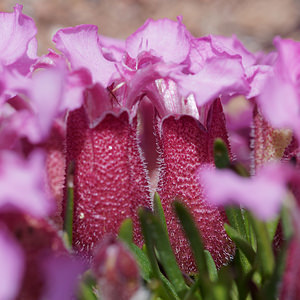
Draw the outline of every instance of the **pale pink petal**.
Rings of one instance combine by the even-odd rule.
[[[168,19],[163,19],[155,21],[149,18],[146,23],[133,34],[126,39],[126,49],[128,53],[132,58],[136,58],[142,51],[150,51],[155,56],[162,58],[166,62],[180,63],[184,61],[189,53],[190,47],[190,40],[191,36],[184,25],[181,23],[181,19],[178,19],[178,22],[172,21]]]
[[[193,75],[177,74],[171,74],[170,76],[178,84],[181,94],[185,97],[189,96],[192,92],[196,100],[197,105],[201,106],[221,96],[240,94],[244,94],[248,92],[249,86],[246,80],[244,69],[239,58],[233,58],[223,56],[225,57],[217,57],[207,60],[202,69],[197,73]]]
[[[22,159],[12,152],[6,152],[2,151],[0,157],[0,211],[8,211],[17,210],[22,211],[30,215],[38,217],[44,217],[50,214],[54,208],[54,203],[47,193],[46,189],[45,174],[45,155],[41,152],[36,151],[31,154],[27,160]]]
[[[104,57],[109,60],[114,61],[121,61],[124,55],[125,51],[125,41],[123,40],[116,39],[100,35],[99,36],[99,42],[102,48],[102,52]]]
[[[5,227],[1,223],[0,226],[0,282],[1,280],[0,289],[0,300],[13,300],[17,297],[19,290],[21,286],[24,269],[24,254],[20,246],[14,238],[10,235]]]
[[[294,85],[287,81],[283,81],[280,77],[275,75],[276,76],[271,77],[268,79],[262,92],[257,99],[259,105],[262,113],[266,119],[270,122],[273,127],[278,128],[289,128],[294,129],[295,133],[299,136],[300,120],[299,111],[300,107],[299,98],[298,92]]]
[[[256,60],[256,58],[254,54],[247,50],[240,40],[239,41],[235,35],[231,37],[227,37],[210,35],[211,36],[209,36],[211,40],[212,48],[220,53],[224,53],[224,52],[232,56],[236,56],[237,55],[241,57],[242,65],[246,68],[255,64]]]
[[[33,20],[29,17],[22,14],[22,5],[17,4],[14,9],[14,13],[0,13],[0,33],[1,31],[0,40],[0,62],[5,65],[9,65],[13,63],[27,52],[28,46],[30,42],[35,36],[37,31]]]
[[[101,50],[101,46],[98,39],[98,30],[97,26],[91,25],[80,25],[73,28],[67,28],[59,30],[54,36],[53,40],[59,50],[64,53],[71,64],[73,69],[86,68],[90,71],[94,82],[99,82],[106,87],[109,83],[112,76],[116,71],[116,69],[113,62],[106,60],[103,55]]]
[[[259,169],[256,176],[252,178],[248,178],[242,177],[230,170],[221,170],[208,168],[198,172],[199,179],[203,183],[207,194],[208,200],[215,205],[219,206],[230,205],[239,205],[251,211],[258,217],[263,220],[268,220],[276,217],[284,200],[287,189],[286,185],[290,177],[290,169],[283,165],[275,164],[265,165],[262,169]]]

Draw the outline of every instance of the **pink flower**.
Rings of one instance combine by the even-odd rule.
[[[126,218],[130,217],[134,220],[136,242],[141,246],[141,237],[138,227],[137,208],[141,206],[150,207],[150,195],[147,175],[137,139],[137,119],[134,104],[127,104],[128,93],[126,86],[119,85],[119,79],[112,81],[118,73],[114,62],[109,59],[119,58],[120,47],[119,43],[112,51],[111,41],[105,40],[101,43],[95,26],[86,25],[62,30],[55,35],[54,40],[57,46],[70,61],[73,73],[84,67],[92,75],[92,84],[85,89],[83,106],[69,113],[67,124],[67,164],[74,162],[74,202],[73,245],[76,250],[90,256],[93,249],[106,232],[116,234],[121,223]]]
[[[1,99],[0,104],[2,104],[4,100],[16,94],[15,88],[22,77],[27,76],[30,72],[30,67],[35,61],[37,57],[36,50],[37,52],[37,43],[35,37],[37,31],[33,20],[22,13],[22,5],[17,4],[14,9],[14,13],[0,13],[0,29],[1,33],[0,42],[0,72],[1,76],[0,87],[0,95]]]
[[[270,75],[266,83],[262,92],[259,96],[257,100],[263,115],[272,126],[276,128],[289,128],[293,130],[296,137],[299,141],[300,135],[299,130],[300,126],[299,111],[299,74],[300,66],[299,68],[300,43],[290,40],[283,40],[277,37],[274,42],[278,52],[278,56],[276,61],[274,64],[274,73]]]
[[[242,177],[230,170],[220,170],[208,168],[208,169],[199,170],[198,176],[199,182],[203,183],[207,195],[207,199],[213,204],[218,206],[233,205],[237,205],[248,209],[252,212],[259,218],[266,221],[276,217],[281,207],[287,192],[287,183],[291,180],[292,171],[287,165],[277,164],[274,163],[265,165],[259,169],[254,177],[250,178]]]

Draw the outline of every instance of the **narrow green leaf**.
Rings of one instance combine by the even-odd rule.
[[[278,226],[279,221],[279,217],[276,218],[266,223],[267,229],[269,234],[270,240],[273,240],[274,237]]]
[[[197,228],[190,213],[188,211],[183,204],[178,201],[174,201],[173,205],[175,210],[176,214],[180,221],[186,236],[190,243],[191,248],[194,255],[195,260],[199,273],[204,274],[208,274],[208,270],[206,262],[206,258],[204,252],[204,248],[201,237],[200,233]]]
[[[253,264],[255,260],[256,256],[256,255],[253,249],[246,239],[241,236],[239,232],[229,225],[225,223],[224,226],[225,230],[229,237],[233,240],[236,245],[244,254],[250,263]]]
[[[67,176],[67,198],[65,212],[64,227],[63,227],[65,232],[67,233],[69,245],[72,245],[73,233],[73,215],[74,205],[73,198],[74,200],[73,181],[73,175],[72,175],[74,167],[74,162],[72,162],[68,165]]]
[[[222,139],[218,138],[214,140],[214,150],[213,148],[215,166],[220,169],[228,168],[230,165],[230,159],[228,153],[228,151],[226,145]]]
[[[82,279],[79,285],[78,298],[80,300],[96,300],[98,299],[94,292],[94,291],[96,284],[95,278],[93,276],[90,270],[88,270],[83,274]]]
[[[251,221],[256,236],[257,244],[257,258],[259,269],[260,269],[263,280],[265,280],[269,278],[273,272],[275,262],[272,247],[272,243],[270,239],[266,224],[251,215]]]
[[[210,279],[213,282],[217,280],[218,278],[218,274],[216,266],[214,261],[209,251],[208,250],[204,250],[205,257],[207,266]]]
[[[129,218],[130,219],[125,219],[122,223],[119,230],[119,235],[118,235],[121,240],[127,244],[129,244],[133,243],[133,223],[131,219]]]
[[[202,276],[199,276],[195,282],[190,288],[186,294],[183,300],[195,300],[193,299],[201,300],[203,299],[201,295],[198,293],[197,292],[198,288],[201,286]]]
[[[282,208],[281,213],[281,221],[283,232],[284,237],[286,240],[290,240],[292,237],[294,233],[294,228],[291,217],[290,208],[284,205]]]
[[[145,209],[140,209],[138,213],[139,213],[139,217],[143,236],[145,241],[146,248],[146,252],[151,266],[153,278],[159,279],[160,277],[160,272],[158,264],[156,259],[154,247],[154,239],[152,235],[152,225],[150,220],[146,217],[150,214],[148,211],[147,213]]]
[[[127,244],[130,250],[133,254],[136,259],[137,262],[141,273],[142,278],[146,281],[149,281],[151,277],[151,265],[147,256],[140,248],[133,243],[129,243],[131,244]]]
[[[83,282],[79,284],[79,300],[96,300],[98,299],[94,292],[93,293],[93,288],[87,284]]]
[[[167,228],[166,221],[163,209],[159,195],[157,192],[155,192],[154,197],[153,205],[153,209],[155,214],[160,220],[162,225],[166,232],[167,234]]]
[[[160,274],[160,278],[162,282],[163,283],[165,288],[168,292],[169,296],[170,294],[174,300],[178,300],[182,299],[178,296],[174,287],[163,274]]]
[[[270,279],[267,283],[263,288],[262,293],[263,291],[263,299],[270,300],[276,299],[278,298],[280,282],[282,281],[282,276],[284,272],[286,264],[287,252],[287,251],[289,247],[289,243],[287,240],[283,245],[277,257],[276,263],[275,266],[274,271]]]
[[[154,250],[149,252],[149,248],[154,249],[154,244],[159,254],[160,261],[165,271],[168,278],[174,287],[178,295],[183,294],[187,288],[181,272],[178,266],[167,235],[160,220],[154,215],[150,212],[146,210],[140,210],[139,214],[142,226],[142,230],[144,235],[147,249],[147,252],[151,253],[151,257],[150,261],[152,265],[154,271],[159,279],[159,269],[155,270],[156,267],[151,260],[155,260],[156,263]]]
[[[224,210],[226,211],[226,215],[230,224],[233,228],[239,232],[242,237],[246,238],[247,235],[246,230],[243,213],[241,209],[237,207],[228,207]]]

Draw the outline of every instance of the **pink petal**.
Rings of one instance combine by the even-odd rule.
[[[0,157],[0,211],[12,211],[17,210],[22,211],[36,217],[44,217],[49,215],[53,210],[54,204],[46,191],[45,173],[45,157],[43,153],[38,151],[32,153],[27,160],[22,159],[12,152],[6,152],[2,151]]]
[[[129,55],[133,58],[137,58],[138,54],[144,51],[150,51],[154,56],[161,57],[166,62],[180,63],[186,59],[190,49],[190,34],[182,23],[180,18],[177,23],[168,19],[163,19],[155,21],[149,18],[146,23],[133,34],[126,39],[126,49]]]
[[[91,25],[80,25],[73,28],[67,28],[59,30],[54,36],[53,40],[59,50],[64,53],[71,64],[73,69],[86,68],[92,73],[93,82],[98,82],[107,87],[112,76],[116,71],[114,63],[107,60],[104,57],[101,50],[101,46],[98,39],[98,30],[97,26]]]
[[[246,80],[244,69],[239,58],[225,57],[215,57],[207,60],[202,69],[194,75],[176,74],[169,76],[179,85],[179,90],[184,97],[186,97],[192,93],[194,96],[199,107],[221,96],[240,94],[246,94],[249,89],[249,86]]]
[[[54,256],[49,258],[45,260],[44,265],[44,271],[46,274],[45,282],[46,281],[44,290],[43,295],[43,299],[54,300],[59,300],[74,299],[78,291],[78,284],[80,277],[81,273],[85,270],[85,268],[81,261],[66,255],[64,256]]]
[[[125,51],[125,41],[123,40],[116,39],[100,35],[99,38],[99,43],[101,44],[103,56],[107,59],[113,61],[121,61],[124,55]]]
[[[17,4],[14,8],[14,13],[0,13],[0,30],[1,34],[0,39],[0,62],[5,65],[9,65],[13,63],[27,52],[28,46],[30,42],[35,36],[37,31],[33,20],[27,16],[22,14],[22,5]]]
[[[204,186],[207,193],[208,199],[211,203],[218,206],[231,205],[231,204],[240,205],[251,211],[259,218],[263,220],[269,220],[275,217],[279,211],[287,191],[286,185],[290,177],[290,171],[286,166],[273,164],[271,165],[266,165],[257,171],[257,175],[252,178],[248,178],[242,177],[230,170],[203,170],[199,171],[199,180],[204,183]]]
[[[278,38],[274,41],[278,51],[278,57],[274,67],[274,74],[268,78],[262,92],[257,99],[259,105],[260,105],[262,114],[273,127],[285,128],[289,128],[293,129],[296,136],[300,140],[300,133],[299,129],[300,124],[299,109],[300,111],[299,102],[299,81],[300,67],[299,63],[300,53],[300,43],[289,40],[282,40]]]
[[[0,273],[0,278],[1,282],[0,287],[0,299],[7,300],[12,300],[16,299],[20,289],[22,281],[24,270],[24,254],[20,246],[17,242],[9,233],[5,227],[1,222],[0,224],[0,266],[1,264]]]

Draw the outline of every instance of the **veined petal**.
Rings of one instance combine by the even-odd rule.
[[[180,63],[184,61],[189,53],[190,49],[190,41],[191,35],[184,26],[179,18],[177,23],[168,19],[163,19],[155,21],[149,18],[143,26],[126,39],[126,49],[131,58],[137,58],[139,54],[144,51],[151,51],[153,55],[163,59],[163,61],[167,62]]]
[[[192,93],[194,96],[199,107],[221,96],[225,96],[237,94],[245,94],[249,91],[249,86],[246,80],[244,69],[239,58],[225,57],[215,57],[206,61],[202,69],[198,73],[186,75],[187,74],[179,73],[171,74],[170,77],[178,84],[179,90],[184,97],[188,97]]]
[[[22,14],[22,5],[17,4],[14,9],[14,13],[0,13],[0,30],[1,34],[0,39],[0,62],[5,65],[9,65],[15,62],[27,52],[28,46],[30,42],[36,34],[37,30],[35,26],[34,21],[29,17]]]
[[[104,58],[98,38],[98,30],[97,26],[91,25],[80,25],[75,27],[62,29],[57,32],[54,37],[53,40],[59,50],[64,53],[64,54],[70,62],[73,69],[86,68],[92,73],[93,82],[98,82],[107,87],[112,76],[116,71],[114,63]]]

